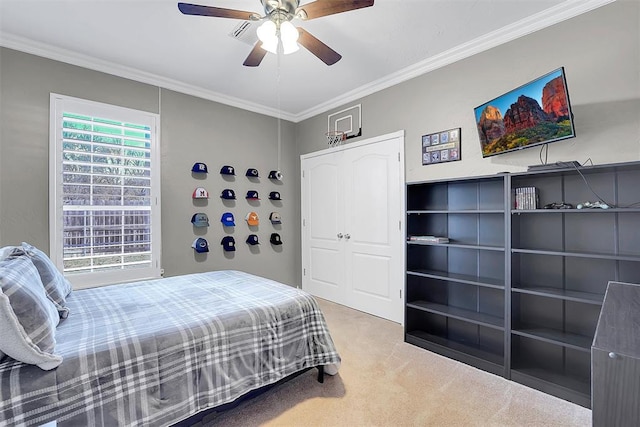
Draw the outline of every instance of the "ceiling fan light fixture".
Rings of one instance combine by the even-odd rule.
[[[291,22],[287,21],[281,24],[280,29],[280,37],[282,41],[283,47],[283,53],[286,55],[297,51],[299,48],[297,41],[299,37],[299,31],[295,28]]]
[[[296,42],[290,43],[285,43],[283,40],[283,54],[285,55],[293,53],[299,50],[299,46]]]
[[[277,54],[278,44],[278,42],[277,37],[276,39],[268,41],[262,43],[261,47],[268,52],[275,54]]]
[[[278,50],[278,46],[280,41],[282,42],[282,50],[284,54],[289,54],[297,51],[299,48],[297,41],[299,36],[298,30],[289,21],[281,22],[278,29],[278,24],[271,20],[266,20],[257,30],[257,35],[262,43],[262,48],[267,51],[275,54]]]
[[[276,25],[273,21],[267,20],[259,27],[256,32],[258,37],[262,43],[262,48],[267,51],[273,53],[277,53],[278,40],[277,33],[277,29]]]

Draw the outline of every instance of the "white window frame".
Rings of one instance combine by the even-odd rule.
[[[95,117],[106,118],[124,122],[148,125],[151,133],[151,240],[151,267],[145,267],[69,274],[65,275],[70,281],[75,289],[79,289],[118,283],[157,278],[161,277],[161,221],[160,187],[161,183],[160,172],[160,118],[158,114],[51,93],[50,98],[50,130],[49,181],[49,212],[50,258],[59,269],[63,272],[63,231],[62,220],[63,216],[62,199],[62,126],[63,112],[79,114]]]

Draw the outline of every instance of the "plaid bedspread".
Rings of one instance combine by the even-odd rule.
[[[56,352],[65,359],[57,369],[47,371],[6,358],[0,364],[0,425],[38,425],[55,419],[59,426],[108,426],[123,425],[156,426],[173,424],[202,410],[230,402],[249,391],[274,382],[303,369],[320,365],[339,364],[340,360],[326,326],[324,318],[314,299],[305,292],[267,279],[236,271],[219,271],[75,291],[68,297],[69,317],[61,322],[56,331]]]

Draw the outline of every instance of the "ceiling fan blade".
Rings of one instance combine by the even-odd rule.
[[[268,52],[261,47],[262,41],[257,41],[252,50],[248,56],[245,60],[243,64],[245,66],[251,67],[255,67],[259,65],[267,53]]]
[[[374,5],[374,0],[352,0],[348,1],[338,0],[316,0],[316,1],[306,4],[298,8],[297,12],[302,12],[300,14],[303,19],[308,20],[330,15],[349,11],[362,8],[369,7]]]
[[[181,12],[186,15],[208,16],[213,17],[228,18],[246,20],[254,19],[256,16],[260,17],[256,13],[238,10],[214,7],[185,3],[178,3],[178,7]]]
[[[334,64],[340,60],[343,57],[318,39],[302,28],[298,26],[299,37],[298,42],[313,54],[329,66]]]

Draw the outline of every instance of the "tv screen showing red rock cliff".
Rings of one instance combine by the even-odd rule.
[[[476,122],[480,140],[483,157],[495,155],[569,138],[575,137],[575,132],[565,77],[564,68],[560,68],[475,108]]]

